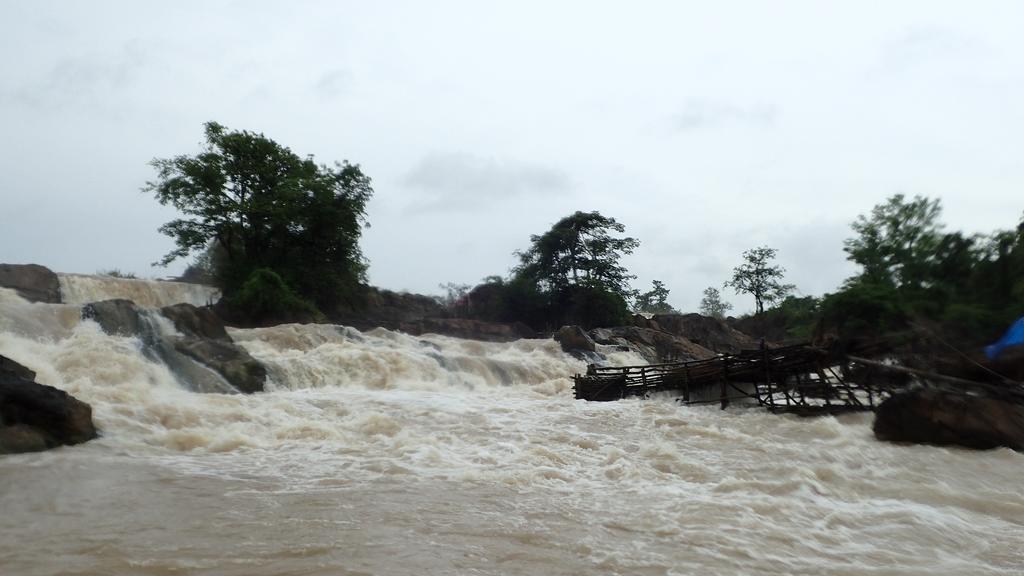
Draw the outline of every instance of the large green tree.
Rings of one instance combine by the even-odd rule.
[[[764,311],[764,304],[771,304],[780,300],[793,291],[795,287],[791,284],[782,283],[785,271],[782,267],[771,263],[777,255],[777,250],[769,247],[759,247],[743,252],[744,263],[734,269],[733,278],[723,284],[727,287],[733,287],[737,294],[748,293],[754,297],[756,306],[756,314],[761,315]]]
[[[626,322],[629,318],[628,301],[634,294],[628,283],[633,277],[621,263],[622,256],[629,254],[640,244],[635,238],[616,236],[626,229],[613,218],[606,217],[596,212],[577,212],[558,221],[546,233],[531,236],[531,245],[527,250],[516,253],[520,260],[508,282],[496,288],[501,292],[503,319],[524,321],[537,329],[554,328],[563,324],[578,324],[588,327],[616,325]]]
[[[513,271],[515,276],[531,280],[548,290],[559,290],[568,286],[590,286],[600,288],[628,299],[634,294],[628,283],[633,277],[620,262],[621,257],[632,253],[639,245],[639,241],[631,237],[617,238],[611,233],[624,233],[625,227],[613,218],[603,216],[598,211],[588,212],[577,211],[554,224],[551,229],[543,234],[531,236],[531,246],[527,251],[517,252],[521,264]]]
[[[941,213],[941,204],[938,200],[917,196],[909,200],[901,193],[891,197],[885,202],[874,207],[869,215],[860,215],[852,225],[856,236],[845,241],[844,249],[851,260],[862,267],[861,281],[873,284],[885,284],[898,288],[912,289],[921,288],[929,279],[930,266],[937,257],[943,238],[941,231],[942,226],[938,219]],[[954,246],[944,246],[948,250],[958,248]]]
[[[155,195],[159,203],[176,207],[184,216],[164,224],[159,230],[173,239],[177,246],[159,262],[165,265],[178,258],[213,248],[224,255],[216,275],[227,296],[237,291],[256,270],[268,270],[279,275],[291,290],[325,308],[351,296],[365,278],[366,262],[358,246],[362,228],[366,224],[365,205],[373,193],[369,178],[355,165],[344,162],[329,166],[316,163],[312,156],[303,157],[259,133],[229,130],[215,121],[205,124],[205,146],[201,153],[151,161],[158,175],[142,189]]]
[[[917,196],[909,199],[902,195],[894,195],[872,209],[869,214],[859,216],[852,226],[856,235],[844,242],[848,258],[861,266],[860,272],[847,280],[841,290],[825,299],[821,310],[832,325],[843,326],[848,333],[878,333],[928,325],[944,333],[949,340],[976,343],[996,338],[1008,323],[1024,312],[1021,297],[1024,291],[1024,225],[1012,230],[998,230],[988,235],[966,235],[958,231],[944,232],[941,217],[942,208],[940,200]]]

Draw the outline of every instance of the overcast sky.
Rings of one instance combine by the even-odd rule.
[[[149,265],[173,247],[156,229],[176,214],[139,190],[153,175],[149,159],[198,152],[206,120],[263,133],[300,154],[359,163],[375,183],[363,244],[372,283],[390,289],[437,293],[442,282],[473,283],[490,274],[505,274],[514,263],[512,252],[574,210],[598,210],[619,220],[642,245],[626,262],[642,290],[659,278],[671,289],[670,303],[686,311],[696,310],[702,289],[725,282],[743,250],[763,243],[779,249],[779,261],[803,294],[830,292],[854,270],[841,250],[852,219],[896,192],[941,198],[949,227],[972,232],[1014,227],[1024,209],[1024,2],[818,2],[442,2],[61,2],[0,0],[0,262],[36,262],[67,273],[116,268],[151,277],[181,272],[184,263],[163,270]],[[753,307],[749,297],[728,294],[740,312]]]

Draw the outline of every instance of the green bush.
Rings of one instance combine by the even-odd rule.
[[[630,313],[627,303],[623,297],[618,294],[598,286],[573,286],[562,291],[556,298],[551,316],[555,318],[562,317],[558,324],[575,324],[587,329],[599,327],[617,326],[628,324],[630,319]]]
[[[821,312],[824,324],[837,329],[845,336],[874,336],[905,328],[907,320],[897,292],[892,286],[879,283],[855,282],[849,284],[837,293],[825,296],[821,304]]]
[[[265,268],[259,268],[251,272],[239,290],[229,298],[229,304],[235,312],[257,322],[270,320],[281,321],[296,321],[312,319],[321,319],[322,315],[312,303],[299,297],[295,293],[275,271]]]

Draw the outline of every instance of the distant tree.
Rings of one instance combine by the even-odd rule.
[[[902,193],[891,197],[884,203],[875,206],[869,215],[860,215],[851,226],[857,235],[845,241],[844,247],[849,259],[863,267],[859,281],[871,283],[882,283],[901,288],[918,288],[928,280],[930,267],[942,243],[941,224],[938,220],[941,214],[941,204],[939,200],[917,196],[908,201]],[[957,246],[947,245],[947,249],[957,249]]]
[[[158,177],[142,189],[153,194],[161,204],[172,205],[185,215],[163,225],[159,230],[173,239],[178,246],[159,262],[163,265],[212,245],[224,251],[224,265],[217,270],[218,282],[227,297],[240,288],[257,269],[275,272],[290,290],[324,308],[352,295],[365,279],[366,264],[358,243],[365,220],[365,206],[372,193],[370,181],[355,164],[337,163],[332,167],[315,163],[311,155],[304,158],[260,134],[244,131],[231,131],[212,121],[205,125],[206,146],[201,153],[151,161]],[[262,280],[252,284],[253,288],[272,284]]]
[[[703,315],[723,319],[728,311],[732,309],[732,304],[722,301],[720,291],[713,287],[707,287],[703,293],[704,295],[700,304],[700,313]]]
[[[533,281],[544,289],[557,291],[570,286],[591,286],[612,292],[627,300],[634,296],[628,282],[633,278],[620,263],[621,257],[632,253],[640,242],[633,238],[614,238],[610,232],[624,233],[624,226],[612,218],[606,217],[597,212],[578,212],[559,220],[547,233],[531,236],[532,245],[527,251],[517,252],[521,264],[513,271],[515,276]]]
[[[460,314],[467,312],[468,310],[459,308],[468,308],[466,301],[467,295],[472,287],[468,284],[461,284],[449,282],[438,285],[444,292],[443,296],[435,297],[437,301],[450,312]]]
[[[645,312],[655,314],[670,314],[677,311],[667,302],[667,298],[670,292],[660,280],[653,280],[652,285],[652,290],[639,294],[636,298],[634,309],[640,312]]]
[[[123,272],[117,268],[112,269],[104,270],[97,271],[97,275],[101,276],[105,276],[113,278],[126,279],[137,279],[137,277],[134,273],[130,272]]]
[[[730,281],[724,282],[724,286],[734,288],[737,294],[742,293],[748,293],[754,297],[756,306],[756,314],[761,315],[764,311],[764,305],[779,301],[795,289],[794,285],[781,283],[785,270],[780,266],[770,264],[777,254],[777,249],[765,247],[759,247],[743,252],[745,262],[734,269],[733,277]]]

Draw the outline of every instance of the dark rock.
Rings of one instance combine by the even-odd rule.
[[[10,359],[0,355],[0,376],[15,376],[26,380],[35,381],[36,373],[30,369]]]
[[[61,390],[7,373],[0,373],[0,454],[45,450],[56,446],[78,444],[94,438],[98,435],[91,416],[91,407]]]
[[[339,309],[328,315],[332,323],[341,324],[363,330],[381,327],[393,330],[405,329],[404,326],[412,326],[426,319],[442,319],[445,315],[444,307],[433,298],[424,295],[393,292],[370,287],[366,291],[359,306]]]
[[[553,339],[561,345],[562,350],[566,352],[581,351],[593,352],[597,350],[594,342],[580,326],[571,325],[562,327],[553,335]]]
[[[630,324],[635,327],[641,328],[645,328],[656,329],[660,330],[661,328],[658,324],[651,319],[644,316],[640,314],[634,314],[631,318]]]
[[[161,311],[183,335],[179,337],[165,332],[151,318],[154,312],[141,310],[130,300],[116,299],[84,305],[82,317],[95,320],[107,334],[140,338],[144,346],[143,352],[152,359],[163,361],[189,388],[199,392],[222,392],[228,390],[221,384],[220,390],[205,383],[196,371],[193,362],[197,362],[216,372],[239,391],[246,393],[263,391],[267,375],[266,369],[244,349],[233,343],[216,314],[208,309],[182,304],[166,307]]]
[[[55,303],[61,303],[60,284],[57,275],[47,268],[39,265],[31,264],[18,265],[14,264],[0,264],[0,287],[12,288],[22,297],[32,302]]]
[[[987,449],[1002,446],[1024,451],[1024,406],[989,397],[973,396],[930,389],[918,389],[893,395],[879,406],[873,428],[876,437],[880,440],[945,445],[958,445],[972,448]]]
[[[243,393],[251,393],[264,391],[267,375],[265,367],[249,355],[247,351],[230,341],[218,340],[207,338],[178,338],[173,341],[175,350],[216,371],[233,386]]]
[[[983,364],[987,364],[990,374],[994,372],[1012,380],[1019,382],[1024,381],[1024,345],[1016,345],[1005,349],[1000,353],[996,359],[990,360],[986,357],[979,357],[979,361]]]
[[[187,303],[181,303],[161,308],[161,314],[171,320],[177,330],[188,336],[207,338],[216,340],[231,341],[222,320],[211,308],[205,307],[200,308]]]
[[[697,314],[666,314],[655,315],[652,319],[661,329],[674,335],[683,337],[705,348],[715,352],[732,354],[747,350],[759,348],[760,341],[730,327],[725,321]]]
[[[420,335],[430,333],[468,339],[498,342],[508,342],[524,338],[536,337],[535,333],[528,327],[521,323],[501,323],[459,318],[424,318],[417,321],[400,324],[397,329],[412,335]]]
[[[600,328],[589,331],[589,335],[597,344],[623,346],[641,355],[650,363],[657,363],[682,360],[694,360],[715,357],[716,353],[683,337],[650,328],[641,328],[633,326],[623,326],[611,328]]]
[[[141,335],[143,331],[143,323],[139,310],[132,301],[124,299],[112,299],[86,304],[82,309],[82,318],[95,320],[104,332],[113,335],[132,337]]]
[[[479,318],[497,318],[502,316],[501,312],[506,308],[507,289],[503,284],[487,282],[476,286],[470,290],[465,299],[466,311],[469,316]]]

